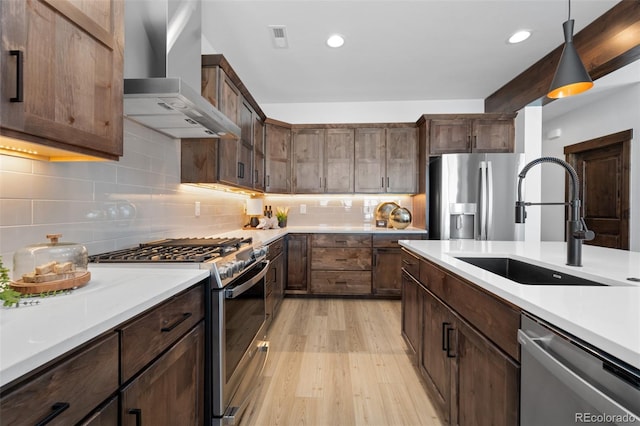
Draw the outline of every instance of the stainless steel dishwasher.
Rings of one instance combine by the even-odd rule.
[[[602,425],[640,425],[640,370],[612,357],[575,337],[537,318],[524,314],[521,319],[521,328],[518,332],[518,339],[521,346],[521,426],[574,425],[579,424]]]

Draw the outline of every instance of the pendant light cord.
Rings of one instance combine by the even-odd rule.
[[[572,19],[571,18],[571,0],[568,0],[568,20]]]

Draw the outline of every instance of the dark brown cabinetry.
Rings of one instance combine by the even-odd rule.
[[[356,128],[355,133],[355,193],[415,193],[417,185],[417,127],[374,128]]]
[[[307,234],[290,234],[286,236],[287,244],[287,269],[286,294],[306,294],[308,290],[309,248],[308,240],[312,237]]]
[[[354,129],[304,129],[293,129],[293,193],[353,193],[354,153]]]
[[[177,341],[159,358],[155,361],[121,391],[121,416],[123,425],[158,424],[188,424],[195,425],[204,424],[204,322],[200,320],[199,324]]]
[[[371,294],[371,269],[372,263],[371,240],[371,234],[313,234],[311,247],[311,275],[310,290],[312,294],[349,295],[358,295]]]
[[[4,57],[0,63],[1,74],[0,134],[7,137],[39,144],[38,150],[40,157],[64,161],[74,159],[107,159],[116,160],[123,154],[123,58],[124,36],[124,2],[117,0],[78,3],[66,0],[56,1],[39,0],[35,1],[0,1],[0,32]],[[10,145],[10,139],[2,145]]]
[[[269,244],[268,253],[268,258],[270,263],[266,278],[266,288],[265,292],[266,296],[266,309],[267,323],[269,326],[277,314],[280,304],[284,297],[286,275],[285,266],[285,241],[284,237]]]
[[[418,271],[413,265],[415,256],[405,252],[403,284],[403,333],[408,343],[416,349],[419,369],[438,409],[445,421],[450,424],[513,425],[518,423],[519,383],[519,348],[516,335],[519,324],[519,310],[507,303],[481,290],[476,286],[448,272],[425,260],[420,260]],[[415,313],[416,302],[420,307],[420,314]],[[417,349],[415,323],[418,329]]]
[[[429,155],[437,155],[449,153],[492,152],[514,152],[515,134],[514,118],[516,114],[468,114],[464,115],[436,116],[424,116],[430,120],[429,147]]]
[[[258,116],[254,116],[254,124],[253,128],[254,132],[253,144],[253,159],[254,175],[253,188],[259,191],[265,191],[265,185],[265,126],[263,121]]]
[[[265,173],[266,182],[265,186],[266,192],[273,193],[291,193],[291,127],[281,123],[269,119],[265,123]]]
[[[373,234],[373,256],[372,279],[372,291],[373,295],[401,297],[401,284],[402,276],[401,272],[402,264],[401,248],[398,242],[399,240],[416,239],[423,239],[422,234],[395,234],[389,235]]]
[[[117,333],[111,332],[80,348],[45,370],[24,381],[20,384],[7,391],[3,390],[0,400],[0,417],[3,424],[11,425],[26,424],[44,424],[46,418],[53,424],[65,425],[77,423],[88,415],[118,389],[118,338]]]
[[[110,400],[100,408],[88,418],[84,420],[79,424],[82,426],[112,426],[118,424],[118,397],[116,396]]]

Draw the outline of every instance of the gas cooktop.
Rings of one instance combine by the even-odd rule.
[[[125,249],[89,256],[89,262],[96,263],[130,263],[153,262],[174,262],[178,263],[191,262],[198,263],[209,262],[237,251],[244,245],[249,245],[253,242],[251,238],[181,238],[177,239],[167,239],[143,243],[137,247]]]

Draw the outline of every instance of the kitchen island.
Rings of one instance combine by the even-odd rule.
[[[401,240],[400,245],[420,257],[424,258],[478,286],[482,289],[526,311],[587,342],[605,352],[635,367],[640,369],[640,284],[626,279],[640,277],[640,253],[584,245],[583,250],[583,267],[566,266],[566,244],[561,242],[515,242],[460,240]],[[601,283],[607,286],[571,286],[525,285],[516,283],[457,259],[464,257],[509,257]]]

